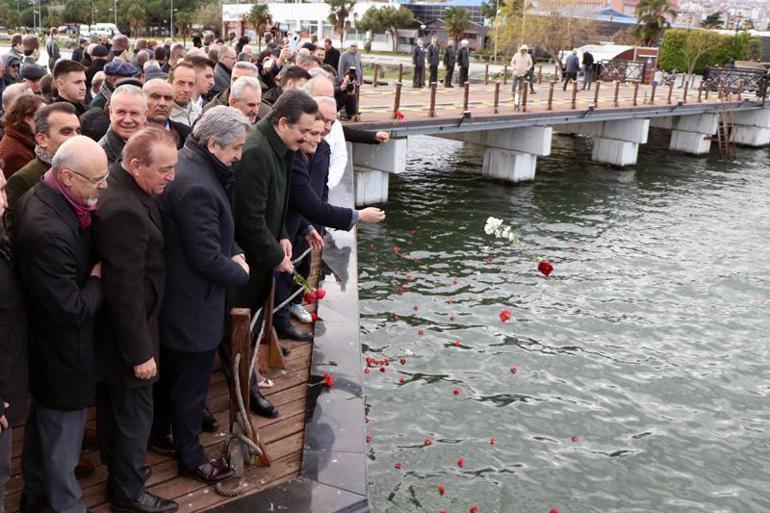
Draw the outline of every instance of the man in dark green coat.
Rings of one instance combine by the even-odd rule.
[[[291,244],[284,225],[288,206],[289,181],[294,154],[311,130],[318,112],[317,103],[306,93],[299,90],[290,90],[280,96],[267,116],[257,123],[247,138],[236,174],[234,197],[236,242],[244,252],[250,271],[250,282],[235,294],[235,306],[248,307],[253,312],[262,307],[270,291],[274,272],[293,272]],[[262,416],[275,417],[279,413],[259,392],[256,378],[252,384],[250,405],[252,410]]]

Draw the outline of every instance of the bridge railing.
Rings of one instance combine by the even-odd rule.
[[[744,91],[755,92],[761,97],[767,92],[768,76],[768,72],[763,70],[746,69],[736,68],[717,68],[709,67],[704,74],[704,78],[707,82],[710,90],[715,91],[721,88],[725,88],[732,92],[737,92],[741,87]]]
[[[639,61],[615,60],[603,60],[599,62],[599,80],[606,82],[643,82],[646,71],[646,63]]]

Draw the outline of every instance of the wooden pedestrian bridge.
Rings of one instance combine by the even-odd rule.
[[[419,89],[403,86],[401,82],[360,86],[358,115],[348,123],[360,129],[388,131],[394,139],[390,144],[377,146],[354,144],[352,149],[355,172],[355,199],[357,206],[387,201],[389,174],[404,172],[409,136],[430,135],[486,146],[479,171],[482,175],[511,182],[535,180],[537,158],[550,156],[553,132],[591,137],[592,159],[612,167],[625,167],[636,163],[639,146],[646,143],[650,127],[671,131],[669,150],[694,155],[709,154],[712,142],[716,142],[724,158],[732,158],[734,145],[761,146],[770,144],[770,105],[766,106],[768,82],[765,78],[745,91],[741,78],[722,73],[719,81],[698,82],[697,87],[643,84],[639,82],[596,82],[589,91],[573,81],[565,90],[561,83],[540,81],[532,94],[524,87],[515,105],[510,82],[489,79],[452,88],[437,85]]]

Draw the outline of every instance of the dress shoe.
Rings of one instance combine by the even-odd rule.
[[[185,476],[197,480],[206,484],[213,484],[231,477],[234,475],[234,470],[219,461],[212,460],[201,465],[196,468],[181,472]]]
[[[219,425],[216,419],[207,407],[204,407],[203,411],[202,420],[202,431],[210,433],[215,433],[219,431]]]
[[[134,501],[116,500],[111,500],[111,508],[113,512],[124,513],[175,513],[178,509],[178,504],[174,501],[162,498],[145,491],[145,493],[140,498]]]
[[[277,333],[280,338],[284,339],[288,339],[300,341],[312,341],[314,336],[310,333],[304,332],[298,330],[292,326],[289,326],[285,328],[277,329]]]
[[[79,479],[83,479],[92,476],[95,472],[95,467],[93,463],[85,457],[81,455],[78,463],[75,469],[75,476]]]
[[[152,475],[152,468],[149,466],[144,466],[140,467],[140,472],[143,482],[146,483],[149,481]]]
[[[173,438],[171,434],[167,434],[163,435],[152,435],[148,441],[148,449],[158,454],[166,456],[175,456],[176,452]]]
[[[252,412],[260,416],[268,418],[275,418],[279,416],[279,410],[273,405],[260,393],[258,394],[251,394],[250,401],[250,407]]]
[[[297,303],[292,303],[288,308],[291,315],[301,322],[307,324],[312,323],[312,316],[301,304]]]

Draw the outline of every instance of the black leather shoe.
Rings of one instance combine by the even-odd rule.
[[[196,468],[181,472],[185,476],[207,484],[213,484],[229,478],[234,475],[234,470],[220,462],[213,460],[203,464]]]
[[[307,332],[303,332],[298,330],[292,326],[286,327],[288,328],[277,329],[277,333],[279,338],[286,339],[301,341],[313,341],[313,335]]]
[[[207,407],[204,407],[203,411],[202,420],[202,431],[210,433],[215,433],[219,431],[219,425],[216,419]]]
[[[260,393],[256,395],[252,394],[250,398],[250,407],[252,412],[260,416],[268,418],[275,418],[279,416],[279,410],[273,405]]]
[[[111,508],[113,512],[122,513],[175,513],[178,509],[178,504],[174,501],[162,498],[147,492],[138,499],[134,501],[114,500],[111,501]]]
[[[144,483],[148,482],[152,475],[152,468],[149,466],[144,465],[140,469],[140,473]]]
[[[171,434],[166,434],[164,435],[152,435],[148,441],[148,449],[158,454],[166,456],[175,456],[176,454],[174,442],[173,438]]]

